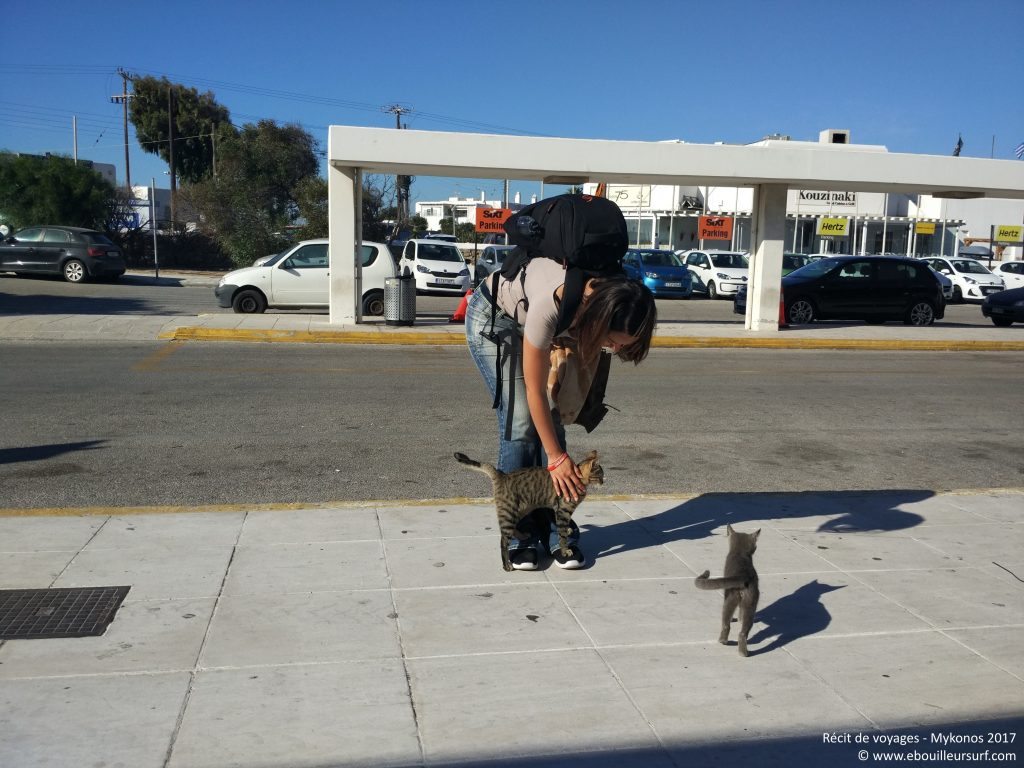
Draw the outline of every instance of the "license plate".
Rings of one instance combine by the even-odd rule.
[[[439,284],[455,284],[457,280],[450,278],[436,278],[436,282]]]
[[[991,287],[983,287],[982,290],[984,294],[990,294],[998,292],[1002,290],[1002,289],[993,286]]]
[[[1010,314],[1010,310],[1007,308],[995,306],[990,308],[990,312],[993,314]]]
[[[673,288],[681,288],[682,285],[681,282],[666,282],[664,287]]]

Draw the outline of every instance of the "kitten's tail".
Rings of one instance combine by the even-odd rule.
[[[459,452],[455,452],[454,456],[456,460],[472,469],[473,469],[489,476],[493,482],[500,474],[500,473],[493,465],[476,461]]]
[[[741,589],[746,587],[748,582],[742,579],[718,578],[713,579],[709,578],[710,572],[707,570],[695,579],[695,586],[700,589],[710,590],[725,589]]]

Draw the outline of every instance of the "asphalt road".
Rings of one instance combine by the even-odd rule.
[[[154,284],[153,278],[129,275],[114,283],[89,283],[73,285],[56,278],[42,277],[17,277],[0,273],[0,314],[102,314],[193,315],[232,312],[218,306],[213,293],[215,279],[208,285],[185,285],[181,279],[162,273],[159,284]],[[687,323],[724,322],[742,325],[744,318],[732,312],[732,302],[728,300],[712,301],[696,296],[689,300],[658,299],[659,319]],[[974,326],[991,327],[991,322],[982,316],[977,304],[948,305],[944,320],[937,322],[939,326]],[[417,301],[417,317],[422,318],[446,318],[453,313],[460,300],[456,297],[433,296],[418,296]]]
[[[497,428],[489,400],[465,350],[458,348],[172,342],[62,344],[0,343],[3,426],[0,437],[0,508],[289,503],[489,496],[487,480],[453,461],[453,450],[488,461],[494,457]],[[591,436],[571,427],[570,447],[576,454],[595,447],[604,456],[609,494],[1023,487],[1021,354],[714,350],[655,350],[642,365],[613,367],[607,402],[617,408]]]

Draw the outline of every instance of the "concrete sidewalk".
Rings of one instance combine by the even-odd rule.
[[[916,491],[713,495],[644,499],[593,496],[576,512],[591,567],[570,573],[543,563],[540,571],[505,573],[500,566],[494,512],[489,502],[443,502],[157,514],[0,517],[0,588],[131,585],[127,598],[104,637],[0,643],[0,765],[16,768],[47,765],[202,766],[551,766],[852,765],[887,762],[873,753],[926,754],[928,765],[963,763],[958,752],[1019,754],[1024,732],[1024,491],[940,493]],[[761,576],[761,601],[748,659],[716,642],[722,595],[694,589],[693,578],[706,568],[719,575],[726,555],[725,524],[743,531],[763,529],[755,561]]]

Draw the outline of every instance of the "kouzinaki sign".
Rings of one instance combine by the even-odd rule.
[[[810,191],[800,190],[798,196],[801,207],[805,206],[820,205],[830,206],[833,208],[854,208],[857,204],[857,194],[853,192],[817,191]]]

